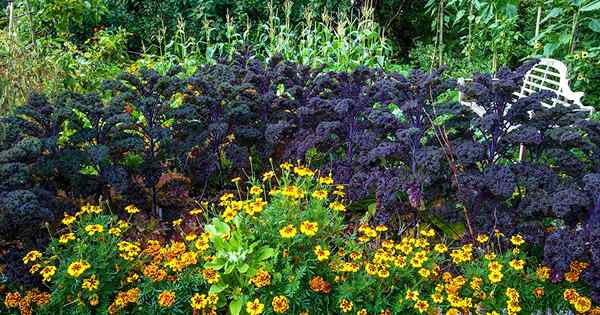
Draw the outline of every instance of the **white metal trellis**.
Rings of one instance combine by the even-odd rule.
[[[569,86],[569,82],[567,72],[567,68],[565,64],[558,60],[547,58],[543,58],[525,74],[523,84],[519,92],[514,93],[516,98],[525,97],[544,90],[555,92],[555,97],[542,103],[543,106],[550,108],[560,105],[571,109],[574,111],[583,111],[591,113],[594,111],[594,107],[582,105],[581,100],[585,93],[581,92],[573,92]],[[459,101],[481,117],[485,114],[485,109],[472,101],[465,100],[463,94],[459,92]],[[520,145],[519,160],[523,160],[525,147]],[[463,84],[466,80],[463,79],[458,81]],[[505,110],[511,108],[509,103]]]

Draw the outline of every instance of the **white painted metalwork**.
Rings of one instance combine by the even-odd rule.
[[[543,58],[526,73],[521,90],[514,95],[519,98],[528,96],[542,90],[546,90],[554,92],[556,96],[546,102],[542,102],[543,106],[551,108],[559,104],[575,111],[580,111],[593,112],[594,108],[590,106],[584,106],[581,101],[584,94],[583,92],[574,92],[570,89],[566,65],[560,61],[555,59]],[[464,95],[460,92],[459,100],[462,104],[468,107],[478,115],[482,117],[486,110],[474,102],[470,101],[464,99]],[[459,79],[459,83],[463,83],[468,80]]]

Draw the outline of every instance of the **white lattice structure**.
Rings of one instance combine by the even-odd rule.
[[[570,89],[566,65],[559,60],[544,58],[525,74],[523,85],[520,91],[514,94],[517,97],[525,97],[543,90],[548,90],[554,92],[557,96],[541,104],[550,108],[559,104],[566,107],[571,108],[575,111],[582,111],[593,112],[594,108],[590,106],[584,106],[581,101],[584,94],[583,92],[574,92]],[[485,109],[473,102],[462,99],[464,94],[460,93],[459,99],[462,104],[468,107],[480,116],[483,116]]]

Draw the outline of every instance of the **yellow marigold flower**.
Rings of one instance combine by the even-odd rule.
[[[76,221],[76,217],[70,215],[65,212],[64,214],[64,218],[62,219],[62,223],[67,226],[72,224]]]
[[[174,227],[179,226],[182,224],[183,220],[181,218],[179,219],[174,220],[173,219],[172,224]]]
[[[501,272],[497,271],[493,271],[488,274],[488,279],[489,279],[491,283],[498,283],[502,280],[503,276],[503,275]]]
[[[141,212],[139,211],[141,210],[134,205],[132,204],[125,207],[125,211],[130,214],[135,214]]]
[[[388,227],[383,224],[378,225],[375,229],[378,232],[384,232],[388,231]]]
[[[217,304],[219,299],[218,295],[211,293],[209,293],[207,297],[208,303],[212,305],[216,305]]]
[[[273,311],[276,313],[284,313],[288,311],[289,307],[288,299],[284,296],[277,296],[273,298],[272,303]]]
[[[346,210],[346,208],[343,203],[342,203],[338,201],[333,201],[329,206],[332,210],[340,212],[345,212]]]
[[[99,214],[102,212],[102,208],[100,206],[87,204],[87,205],[81,207],[81,212],[91,214]]]
[[[274,171],[267,171],[269,172],[265,172],[262,176],[262,181],[267,181],[274,177],[275,175]]]
[[[360,315],[368,315],[368,313],[366,309],[364,308],[361,309],[355,314]]]
[[[45,266],[40,272],[40,273],[42,276],[44,282],[48,282],[51,281],[53,276],[56,272],[57,268],[54,266]]]
[[[252,186],[249,192],[252,195],[260,195],[263,191],[263,189],[261,187],[257,186]]]
[[[31,266],[29,271],[31,274],[35,274],[41,267],[41,265],[36,263]]]
[[[68,274],[72,276],[73,277],[78,277],[88,269],[91,267],[89,263],[85,261],[75,261],[68,266],[67,270]]]
[[[305,235],[310,237],[315,235],[317,233],[318,229],[318,223],[316,222],[307,221],[303,221],[300,226],[300,229],[301,233],[305,234]]]
[[[353,302],[347,299],[342,299],[340,302],[339,306],[342,312],[344,313],[348,313],[352,311],[353,307]]]
[[[429,305],[427,301],[425,300],[419,300],[415,303],[414,308],[415,308],[420,312],[418,313],[423,313],[427,311],[429,307]]]
[[[460,315],[461,313],[458,309],[454,308],[450,308],[446,313],[446,315]]]
[[[503,265],[495,261],[491,261],[488,265],[488,269],[492,272],[498,272],[502,270],[503,269]]]
[[[167,290],[166,291],[162,291],[158,296],[158,303],[161,307],[166,308],[172,306],[175,302],[176,296],[174,292]]]
[[[287,162],[283,163],[279,166],[284,170],[289,171],[294,166],[291,163]]]
[[[32,250],[25,255],[22,260],[24,264],[28,264],[37,260],[42,257],[42,253],[36,250]]]
[[[137,273],[133,273],[126,278],[127,283],[134,283],[138,281],[140,277]]]
[[[419,299],[419,293],[418,291],[414,291],[409,289],[406,290],[405,296],[406,300],[414,301],[418,301]]]
[[[264,303],[263,305],[257,297],[254,301],[250,301],[246,303],[246,312],[251,315],[256,315],[261,314],[264,310]]]
[[[85,227],[85,231],[86,231],[88,235],[92,236],[98,233],[102,233],[104,231],[104,227],[102,225],[96,224],[92,224],[94,225],[88,225]]]
[[[313,197],[318,200],[325,200],[328,196],[328,192],[324,190],[316,190],[311,194],[312,196]],[[330,206],[333,210],[333,204],[334,203],[330,204]]]
[[[328,177],[319,177],[318,182],[321,184],[328,185],[332,185],[334,182],[333,178],[330,176],[326,176]]]
[[[486,260],[491,261],[496,259],[496,254],[493,252],[489,252],[487,253],[486,253],[484,257],[485,257]]]
[[[484,234],[479,234],[477,237],[477,241],[482,244],[488,242],[489,238],[488,235]]]
[[[433,228],[429,228],[431,229],[425,230],[426,229],[421,230],[421,235],[425,236],[426,237],[431,237],[435,236],[435,230]]]
[[[208,301],[205,294],[201,294],[195,293],[191,298],[191,305],[193,309],[197,310],[206,308]]]
[[[298,167],[294,167],[294,174],[295,172],[298,176],[305,177],[311,177],[315,174],[314,173],[310,168],[303,166],[296,166]]]
[[[425,268],[420,268],[418,272],[420,276],[424,278],[428,278],[430,276],[431,272],[430,270]]]
[[[513,235],[510,240],[513,245],[518,246],[519,246],[525,243],[525,241],[521,235],[519,234],[515,235]]]
[[[87,290],[89,291],[93,291],[99,288],[100,282],[96,277],[96,275],[92,275],[91,277],[84,279],[83,283],[82,284],[82,288]]]
[[[280,229],[279,232],[282,238],[291,238],[295,236],[297,232],[294,226],[290,224],[288,224],[288,225]]]
[[[434,246],[434,250],[439,253],[444,253],[448,251],[448,247],[445,244],[439,243]]]
[[[192,216],[197,216],[203,213],[203,209],[201,208],[195,208],[191,210],[190,209],[189,214]]]
[[[205,279],[206,279],[209,284],[213,284],[219,281],[220,277],[219,273],[215,270],[211,268],[207,268],[202,271],[202,274]]]
[[[330,251],[325,249],[322,249],[320,245],[316,245],[314,249],[314,252],[317,257],[318,262],[319,261],[323,261],[329,259],[330,253]]]
[[[523,269],[525,265],[525,261],[521,259],[517,260],[514,259],[510,261],[509,264],[512,268],[518,271]]]
[[[431,298],[433,302],[439,304],[443,302],[444,298],[442,294],[438,293],[435,293],[431,295]]]
[[[591,308],[592,304],[591,305],[591,301],[588,297],[580,296],[579,297],[575,299],[573,304],[575,308],[578,313],[584,313],[588,312]]]
[[[378,277],[384,279],[388,277],[389,277],[390,273],[388,269],[384,266],[382,265],[378,267],[377,275]]]
[[[241,181],[241,178],[240,177],[236,177],[232,179],[231,182],[237,184]]]
[[[109,234],[115,236],[119,236],[121,233],[122,232],[120,228],[116,227],[113,227],[109,229]]]

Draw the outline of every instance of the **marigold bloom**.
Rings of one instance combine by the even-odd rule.
[[[479,234],[477,237],[477,241],[482,244],[488,242],[489,238],[488,235],[484,234]]]
[[[323,261],[329,259],[330,253],[330,251],[325,249],[322,249],[320,245],[316,245],[314,249],[314,252],[317,257],[318,262],[319,261]]]
[[[104,227],[102,225],[96,224],[91,224],[93,225],[88,225],[85,227],[85,231],[86,231],[88,235],[92,236],[98,233],[102,233],[104,231]]]
[[[575,289],[571,288],[567,289],[566,288],[564,292],[563,293],[563,298],[567,301],[571,302],[578,298],[579,296],[579,295]]]
[[[429,303],[425,300],[419,300],[415,303],[414,308],[415,308],[420,312],[418,313],[423,313],[427,311],[429,307]]]
[[[45,282],[51,281],[51,280],[53,276],[56,272],[57,268],[54,266],[46,266],[40,271],[40,275],[41,273],[43,279],[41,279]]]
[[[310,236],[314,236],[317,233],[318,229],[318,223],[316,222],[304,221],[301,223],[300,230],[301,232],[306,235],[310,237]]]
[[[191,210],[190,209],[189,214],[192,216],[197,216],[203,213],[203,209],[201,208],[195,208]]]
[[[498,283],[502,280],[503,276],[503,275],[501,272],[497,271],[493,271],[488,274],[488,278],[491,283]]]
[[[10,292],[12,293],[7,293],[6,297],[5,295],[4,303],[7,308],[14,308],[18,307],[19,303],[21,300],[21,294],[18,292]]]
[[[162,292],[158,295],[158,303],[161,307],[166,308],[171,306],[175,303],[176,297],[175,293],[171,291],[167,290]]]
[[[288,311],[289,307],[288,299],[284,296],[277,296],[273,298],[272,303],[273,311],[276,313],[284,313]]]
[[[261,269],[257,271],[256,275],[249,280],[250,283],[254,284],[257,288],[261,288],[267,286],[271,284],[271,275],[266,271],[262,269]]]
[[[545,292],[544,293],[544,288],[542,287],[538,287],[536,288],[535,288],[533,292],[535,297],[538,298],[540,298],[544,296]]]
[[[93,291],[99,288],[100,282],[96,277],[96,275],[92,275],[91,277],[84,279],[83,283],[82,284],[82,288],[87,290],[89,291]]]
[[[518,246],[519,246],[525,243],[525,241],[521,235],[519,234],[511,236],[510,240],[513,245]]]
[[[592,304],[591,305],[591,301],[588,297],[580,296],[579,297],[575,299],[573,304],[575,308],[578,313],[584,313],[588,312],[591,308]]]
[[[29,262],[33,262],[37,260],[42,257],[42,253],[36,250],[32,250],[25,255],[22,260],[24,264],[29,264]]]
[[[523,269],[525,265],[525,261],[521,259],[517,260],[514,259],[510,261],[509,264],[512,268],[518,271],[523,270]]]
[[[569,271],[564,274],[564,277],[567,282],[573,283],[578,281],[579,279],[579,273],[573,271]]]
[[[125,207],[125,211],[130,214],[135,214],[141,212],[139,211],[141,210],[134,205],[132,204]]]
[[[346,210],[346,208],[343,203],[342,203],[338,201],[333,201],[329,206],[332,210],[340,212],[345,212]]]
[[[191,298],[191,305],[193,309],[197,310],[206,308],[208,301],[205,294],[201,294],[195,293]]]
[[[269,172],[265,172],[262,176],[262,181],[267,181],[271,179],[271,178],[275,176],[275,175],[274,171],[267,171]]]
[[[78,277],[88,269],[90,268],[90,264],[88,262],[84,261],[75,261],[68,266],[67,270],[68,274],[72,276],[73,277]]]
[[[256,315],[261,314],[264,310],[264,303],[263,305],[257,297],[254,301],[250,301],[246,303],[246,310],[248,314],[252,315]]]
[[[342,312],[344,313],[348,313],[352,311],[353,307],[353,302],[347,299],[342,299],[340,302],[339,306]]]
[[[326,293],[326,294],[330,292],[331,290],[331,285],[322,278],[323,277],[317,276],[312,276],[314,277],[310,280],[309,285],[312,291],[317,292]]]
[[[213,284],[219,281],[220,277],[219,273],[213,269],[211,268],[207,268],[202,271],[203,278],[204,277],[209,284]]]
[[[76,217],[70,215],[65,212],[64,215],[64,219],[63,217],[62,222],[63,224],[68,226],[72,224],[76,221]]]

